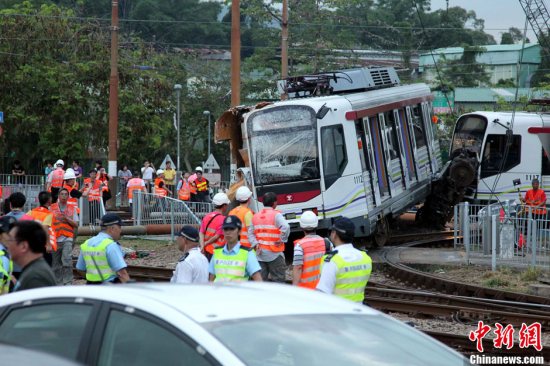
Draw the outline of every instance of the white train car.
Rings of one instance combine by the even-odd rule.
[[[542,188],[546,190],[550,188],[550,163],[548,155],[541,142],[539,133],[544,133],[548,136],[550,121],[550,115],[542,113],[512,112],[472,112],[459,117],[456,124],[451,145],[451,155],[463,148],[473,152],[477,155],[479,166],[476,180],[466,195],[470,201],[484,203],[518,198],[518,187],[523,195],[531,186],[532,178],[539,178]],[[522,185],[513,185],[519,179]]]
[[[216,128],[217,140],[232,140],[234,169],[246,165],[251,171],[254,196],[259,202],[265,192],[276,192],[279,207],[294,230],[299,230],[298,221],[303,211],[312,210],[319,215],[321,228],[328,228],[336,217],[346,216],[356,222],[356,236],[367,236],[377,232],[379,244],[383,244],[388,235],[387,218],[398,215],[415,204],[424,200],[430,191],[432,178],[442,169],[439,146],[432,127],[432,96],[426,84],[400,85],[394,69],[357,69],[292,79],[287,82],[285,89],[293,99],[250,107],[237,107],[227,112],[218,120]],[[237,135],[229,130],[241,127]]]

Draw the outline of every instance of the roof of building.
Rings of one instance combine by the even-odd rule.
[[[480,63],[492,65],[501,65],[516,64],[522,49],[522,44],[510,44],[506,45],[488,45],[482,46],[486,51],[477,55],[476,60]],[[464,47],[450,47],[448,48],[440,48],[427,53],[420,54],[419,59],[420,67],[434,65],[434,56],[439,62],[444,55],[447,60],[455,60],[461,57],[464,50]],[[539,44],[535,43],[530,43],[524,45],[523,56],[523,63],[539,64],[541,61],[541,48]]]
[[[478,103],[489,102],[493,103],[501,98],[507,101],[513,101],[515,98],[516,88],[456,88],[454,91],[454,101],[460,103]],[[542,91],[525,88],[518,88],[518,97],[539,98],[543,97],[545,93]]]

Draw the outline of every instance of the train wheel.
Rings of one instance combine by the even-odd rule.
[[[381,248],[389,241],[390,237],[390,230],[388,221],[386,217],[384,217],[377,222],[376,229],[374,236],[374,240],[375,244],[378,248]]]

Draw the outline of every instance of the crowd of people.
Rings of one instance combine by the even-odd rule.
[[[261,200],[265,208],[254,213],[250,207],[252,193],[248,187],[242,185],[235,194],[240,204],[228,212],[229,199],[225,193],[217,193],[212,200],[215,209],[203,218],[199,229],[189,225],[183,226],[177,235],[176,244],[183,255],[175,267],[171,283],[237,282],[246,280],[283,282],[287,281],[284,249],[290,233],[290,228],[283,215],[277,209],[277,195],[272,192],[265,193]],[[57,193],[57,201],[53,203],[53,193],[45,191],[39,193],[40,206],[26,213],[21,210],[26,201],[22,193],[14,193],[9,197],[10,211],[0,219],[0,272],[2,276],[0,288],[3,293],[47,286],[73,284],[72,250],[77,231],[78,207],[70,202],[72,198],[68,189],[62,186]],[[364,297],[363,293],[372,269],[371,259],[365,252],[355,249],[352,244],[355,228],[351,220],[344,217],[336,220],[331,228],[329,238],[323,238],[317,235],[318,217],[313,211],[305,211],[300,217],[300,226],[304,233],[303,238],[295,241],[292,280],[293,285],[334,294],[353,301],[362,302]],[[118,241],[122,234],[122,221],[118,215],[108,212],[100,220],[101,232],[81,245],[76,268],[86,280],[86,284],[124,283],[131,280],[128,273],[123,251]]]

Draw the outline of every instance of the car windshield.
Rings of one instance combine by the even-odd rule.
[[[248,122],[254,181],[256,185],[265,185],[319,178],[318,160],[315,127],[315,114],[311,108],[303,106],[284,106],[257,111]]]
[[[464,365],[464,359],[459,355],[420,335],[410,327],[381,316],[337,314],[314,314],[310,315],[293,315],[230,320],[216,322],[202,323],[208,330],[230,349],[246,364],[252,366],[261,366],[333,365],[360,366],[405,365],[409,366],[446,365]]]

